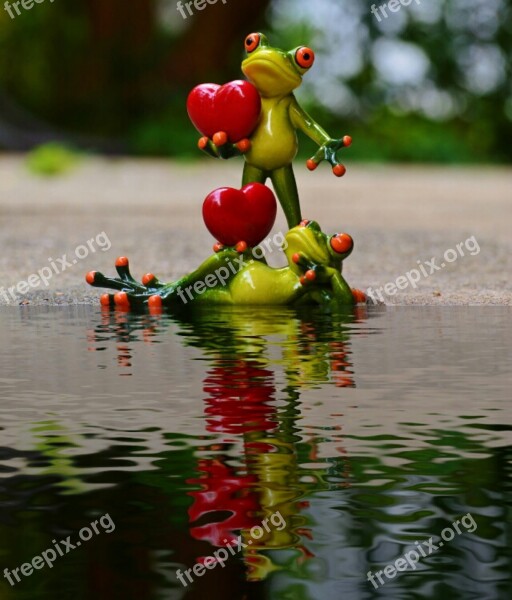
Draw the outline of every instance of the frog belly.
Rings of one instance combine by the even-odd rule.
[[[292,124],[288,113],[290,102],[287,98],[281,101],[269,100],[263,100],[262,115],[259,125],[251,137],[251,149],[246,155],[246,161],[251,165],[264,171],[272,171],[289,165],[294,159],[298,150],[298,141],[295,129]]]
[[[250,267],[236,275],[230,284],[230,293],[232,302],[236,304],[269,305],[284,305],[290,303],[294,298],[297,292],[301,287],[298,277],[287,267],[280,269],[273,269],[261,263],[255,263]]]

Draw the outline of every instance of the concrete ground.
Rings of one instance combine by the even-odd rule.
[[[0,157],[0,304],[59,304],[96,302],[100,292],[85,285],[84,274],[93,269],[114,275],[114,261],[118,255],[128,255],[135,277],[151,270],[163,280],[175,279],[199,265],[210,254],[213,241],[202,221],[201,208],[204,197],[213,189],[223,186],[240,187],[241,161],[219,162],[210,159],[187,165],[163,160],[85,159],[73,172],[54,178],[41,178],[28,173],[23,157],[4,155]],[[330,233],[345,231],[354,236],[356,248],[344,265],[344,274],[350,285],[366,290],[389,286],[380,293],[386,304],[444,305],[491,304],[512,305],[512,169],[470,166],[462,168],[350,165],[344,179],[336,179],[325,164],[312,174],[300,162],[296,166],[304,218],[315,219]],[[56,268],[46,288],[33,276],[53,262]],[[430,274],[431,267],[425,264],[433,258],[445,267]],[[274,231],[287,231],[281,210]],[[95,251],[79,248],[78,259],[74,250],[93,239]],[[420,280],[412,286],[405,274]],[[283,256],[272,257],[270,261],[277,265]]]

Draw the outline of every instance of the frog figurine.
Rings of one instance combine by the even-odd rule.
[[[297,129],[302,130],[319,145],[319,151],[306,163],[311,171],[325,159],[331,164],[335,175],[342,176],[346,169],[337,161],[338,150],[351,144],[351,138],[333,139],[300,107],[292,92],[302,84],[302,78],[313,64],[315,56],[311,49],[303,46],[288,52],[271,47],[263,34],[255,33],[246,37],[245,46],[248,55],[241,66],[258,106],[253,118],[255,125],[249,138],[232,139],[226,131],[218,131],[200,139],[198,147],[214,157],[227,158],[237,155],[245,156],[242,192],[248,194],[246,187],[261,186],[270,178],[285,213],[290,229],[284,238],[283,248],[289,265],[282,268],[270,268],[262,254],[242,240],[233,247],[221,242],[214,245],[215,253],[193,272],[173,283],[165,284],[148,272],[139,283],[131,276],[127,257],[121,257],[115,262],[119,278],[109,278],[94,270],[85,277],[90,285],[117,290],[116,294],[104,294],[101,298],[102,306],[124,310],[149,308],[153,311],[168,310],[175,312],[182,308],[208,304],[243,305],[295,305],[350,306],[367,301],[365,294],[348,286],[341,272],[342,263],[353,250],[353,240],[348,234],[326,235],[315,221],[302,220],[298,194],[292,163],[298,151]],[[247,219],[253,229],[256,225],[247,212]],[[229,240],[239,234],[232,231]],[[248,240],[254,245],[260,240]],[[224,126],[235,120],[231,118]]]
[[[85,278],[90,285],[118,290],[117,294],[106,294],[101,297],[101,304],[106,307],[131,308],[169,309],[175,312],[182,308],[205,304],[244,305],[300,305],[304,304],[342,306],[348,306],[365,301],[364,294],[349,287],[341,273],[343,260],[351,254],[354,245],[351,236],[345,233],[329,236],[323,233],[316,222],[304,220],[286,234],[283,248],[289,265],[282,268],[272,268],[266,262],[262,253],[246,247],[239,251],[232,248],[222,248],[205,261],[197,270],[173,283],[163,284],[151,273],[145,274],[140,285],[130,274],[128,259],[122,256],[115,262],[119,278],[108,278],[98,272],[89,272]]]
[[[245,40],[246,59],[242,62],[242,71],[249,81],[255,86],[261,97],[261,114],[257,125],[250,138],[242,140],[235,144],[228,143],[228,136],[223,132],[216,133],[212,138],[202,137],[199,141],[199,148],[211,156],[224,159],[244,155],[243,186],[254,182],[263,183],[270,178],[286,217],[289,228],[295,227],[302,219],[298,191],[292,165],[298,151],[297,128],[308,136],[320,147],[314,157],[307,161],[308,168],[313,171],[324,159],[330,163],[336,176],[341,177],[347,170],[339,162],[337,156],[339,150],[350,145],[352,141],[349,135],[335,140],[301,108],[293,93],[301,85],[303,77],[314,64],[315,56],[313,49],[303,46],[288,52],[271,47],[266,36],[261,33],[252,33]]]

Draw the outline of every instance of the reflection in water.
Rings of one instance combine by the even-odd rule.
[[[249,581],[262,580],[280,567],[272,561],[270,550],[282,549],[294,550],[285,568],[293,569],[315,555],[306,547],[313,534],[300,510],[310,506],[304,499],[311,491],[319,492],[348,486],[348,465],[343,452],[331,459],[330,470],[342,474],[342,479],[334,483],[327,481],[324,464],[306,471],[299,466],[298,453],[302,436],[296,420],[300,419],[300,389],[330,383],[338,387],[354,387],[349,345],[349,324],[366,322],[366,309],[358,308],[349,312],[319,314],[297,313],[284,309],[277,319],[258,309],[249,316],[246,311],[230,310],[196,313],[186,321],[180,320],[181,334],[186,344],[200,348],[208,358],[210,365],[204,380],[206,432],[225,435],[210,450],[210,458],[198,460],[199,477],[187,479],[187,484],[201,488],[188,494],[195,500],[188,511],[191,537],[220,548],[235,540],[239,531],[247,543],[243,551]],[[116,336],[119,366],[123,368],[131,366],[131,354],[127,344],[139,330],[142,340],[151,343],[167,321],[155,316],[141,316],[105,311],[95,339],[89,335],[89,341],[100,344],[108,330]],[[267,527],[259,540],[251,539],[250,528],[269,521],[276,512],[285,520],[285,528]],[[280,407],[276,404],[275,364],[285,373],[286,385]],[[230,464],[228,449],[241,445],[242,462],[236,468]],[[317,452],[314,440],[307,444],[309,458],[313,461]],[[281,356],[270,358],[271,349],[280,350]]]
[[[388,597],[395,600],[415,598],[506,598],[510,572],[508,514],[511,504],[510,445],[489,446],[479,415],[468,406],[460,427],[432,427],[402,407],[383,406],[355,394],[376,384],[364,358],[372,349],[383,352],[386,313],[340,313],[222,309],[182,318],[105,312],[87,318],[84,349],[101,381],[120,382],[109,392],[120,400],[104,422],[81,414],[75,425],[63,421],[72,404],[69,398],[51,418],[45,418],[30,426],[32,444],[15,443],[0,448],[0,568],[20,566],[47,546],[50,539],[74,534],[97,515],[110,512],[117,531],[68,556],[50,571],[37,573],[13,589],[0,582],[0,599],[135,598],[322,599]],[[435,537],[455,519],[470,511],[479,526],[475,533],[458,536],[437,554],[422,561],[414,572],[401,574],[376,592],[366,579],[366,572],[382,569],[419,541]],[[241,535],[246,546],[241,553],[183,587],[176,578],[176,570],[186,571]],[[202,389],[203,403],[187,422],[187,433],[177,424],[163,424],[164,415],[189,396],[195,383]],[[148,395],[162,400],[147,410],[143,422],[133,416],[133,405]],[[251,528],[271,519],[278,511],[286,525],[264,529],[260,539],[250,538]],[[173,349],[189,357],[166,365],[167,342],[174,337],[181,341]],[[152,348],[155,363],[151,372],[138,370],[142,348]],[[363,403],[357,420],[368,425],[348,428],[347,415],[353,405]],[[413,351],[429,356],[422,327]],[[379,377],[385,394],[394,394],[385,373]],[[503,370],[498,357],[492,365],[497,376]],[[85,392],[78,400],[91,406]],[[388,421],[384,435],[377,424]],[[191,360],[198,369],[188,370]],[[133,399],[125,394],[133,387]],[[404,358],[403,379],[408,368]]]

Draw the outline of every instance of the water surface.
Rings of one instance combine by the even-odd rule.
[[[511,408],[512,309],[506,308],[407,308],[362,310],[347,314],[260,309],[201,312],[187,318],[102,312],[99,308],[79,306],[64,308],[14,308],[1,310],[0,385],[0,572],[19,568],[63,539],[80,540],[79,532],[96,520],[98,533],[42,568],[9,584],[7,577],[0,580],[0,598],[26,600],[99,599],[290,599],[297,600],[391,598],[509,599],[511,595]],[[434,541],[458,519],[460,533],[407,569],[379,582],[374,575],[432,537]],[[213,564],[190,582],[183,573],[229,545],[238,549],[238,538],[246,546]]]

